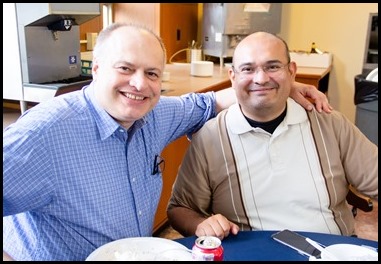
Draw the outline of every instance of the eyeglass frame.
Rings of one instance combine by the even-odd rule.
[[[157,154],[156,153],[154,160],[154,162],[152,171],[151,175],[155,175],[159,173],[160,172],[162,173],[164,171],[165,167],[165,162],[164,158]]]
[[[245,76],[251,76],[256,73],[258,69],[260,69],[265,73],[268,75],[275,74],[284,69],[290,65],[290,62],[284,64],[280,62],[273,62],[263,65],[259,65],[254,67],[246,65],[241,68],[241,71],[237,70],[234,66],[234,65],[231,66],[232,70],[237,74],[241,74]],[[251,68],[251,70],[249,71],[242,71],[243,68]],[[271,67],[275,67],[275,66],[279,68],[277,68],[272,70]]]

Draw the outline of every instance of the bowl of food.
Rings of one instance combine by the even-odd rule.
[[[378,252],[369,248],[365,246],[362,246],[350,244],[335,244],[333,245],[327,246],[324,252],[323,250],[321,254],[321,259],[324,260],[330,260],[330,256],[329,255],[333,255],[337,260],[342,261],[377,261],[378,259]],[[329,252],[329,254],[326,253],[325,251]]]

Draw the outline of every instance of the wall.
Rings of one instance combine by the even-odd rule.
[[[114,3],[113,5],[114,15],[113,22],[123,22],[130,23],[128,22],[140,23],[149,27],[153,30],[158,34],[160,34],[160,4],[154,3],[127,3],[129,4],[121,3]]]
[[[282,9],[282,22],[280,36],[284,38],[288,43],[290,49],[301,50],[308,50],[312,42],[316,43],[319,49],[331,52],[333,55],[333,68],[330,75],[328,97],[331,104],[335,109],[340,111],[350,119],[354,124],[356,107],[354,104],[354,77],[362,72],[363,65],[368,24],[369,14],[378,12],[378,3],[357,3],[353,4],[323,3],[314,3],[294,4],[284,3]]]

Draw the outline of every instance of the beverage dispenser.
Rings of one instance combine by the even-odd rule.
[[[7,23],[2,26],[7,33],[7,52],[3,48],[4,61],[8,62],[2,73],[5,77],[3,99],[19,100],[23,112],[26,107],[25,102],[40,102],[65,91],[78,89],[91,81],[89,76],[86,81],[81,76],[80,38],[79,25],[100,15],[100,3],[8,3],[4,6],[9,14],[3,13],[8,17]]]
[[[71,3],[35,3],[29,4],[21,3],[17,3],[16,8],[18,24],[20,49],[21,55],[23,79],[25,83],[43,83],[80,76],[81,72],[80,50],[79,25],[100,14],[99,4]]]

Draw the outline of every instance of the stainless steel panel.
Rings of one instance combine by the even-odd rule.
[[[280,27],[282,7],[282,3],[271,3],[268,12],[248,12],[244,11],[245,5],[251,3],[204,3],[203,16],[203,42],[204,54],[207,55],[223,58],[232,57],[234,49],[239,42],[246,36],[256,31],[267,31],[275,34],[280,32]]]
[[[50,82],[79,76],[81,72],[80,43],[79,38],[79,26],[72,26],[70,31],[57,31],[54,36],[53,32],[44,27],[25,27],[25,56],[22,57],[23,73],[23,81],[29,83],[39,83]]]
[[[100,15],[100,3],[16,3],[16,9],[18,14],[18,24],[25,26],[46,26],[49,24],[65,18],[70,18],[75,20],[75,24],[79,25]]]

